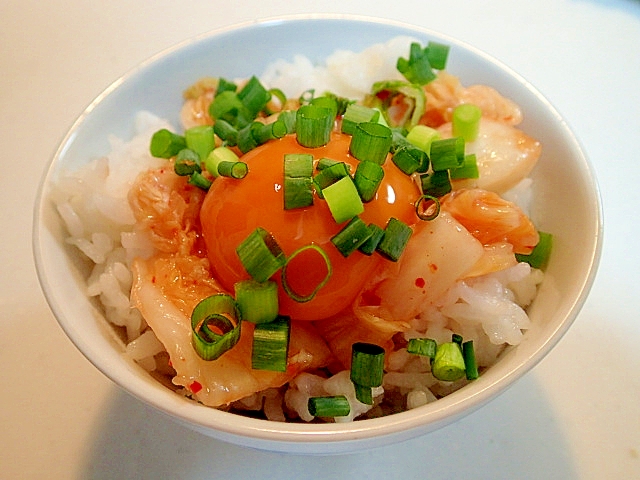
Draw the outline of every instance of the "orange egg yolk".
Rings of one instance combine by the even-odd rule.
[[[349,154],[350,136],[334,132],[329,143],[322,147],[310,149],[301,146],[294,135],[271,141],[245,154],[241,159],[249,166],[249,173],[242,181],[220,177],[215,180],[205,198],[200,215],[203,235],[214,274],[223,287],[232,293],[235,282],[249,278],[236,252],[236,248],[259,226],[270,232],[287,256],[302,246],[314,244],[322,248],[330,259],[332,274],[327,284],[320,289],[310,302],[298,302],[289,297],[281,287],[280,271],[272,278],[279,283],[279,313],[300,320],[316,320],[329,317],[351,305],[381,263],[389,261],[376,254],[368,256],[356,251],[345,259],[331,242],[331,238],[343,228],[345,224],[336,224],[325,201],[314,195],[314,204],[308,207],[284,211],[283,188],[283,163],[285,153],[312,153],[315,161],[324,157],[348,163],[354,172],[358,161]],[[375,198],[364,205],[366,210],[359,216],[366,224],[373,223],[384,228],[391,216],[411,225],[417,221],[414,204],[419,194],[416,185],[388,159],[384,165],[385,175]],[[326,263],[315,250],[307,250],[289,263],[286,272],[287,283],[298,294],[307,295],[320,283],[327,273]]]

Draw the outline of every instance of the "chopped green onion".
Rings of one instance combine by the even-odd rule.
[[[267,280],[278,270],[284,266],[286,262],[286,258],[284,253],[272,235],[262,228],[258,227],[235,249],[243,266],[253,279],[259,282],[263,282]]]
[[[395,262],[399,259],[406,246],[407,243],[413,232],[411,228],[403,222],[391,216],[386,226],[384,235],[377,248],[378,252],[388,259]]]
[[[242,89],[238,92],[237,97],[251,114],[253,119],[261,111],[263,110],[271,98],[271,94],[265,89],[256,76],[252,76]]]
[[[287,100],[287,98],[283,91],[277,88],[273,88],[268,90],[268,94],[270,95],[269,100],[265,106],[264,111],[267,115],[271,115],[276,113],[280,111],[285,104]],[[274,96],[279,106],[275,109],[270,107],[270,103],[274,102]]]
[[[416,125],[406,134],[406,140],[411,144],[419,148],[425,152],[430,153],[431,151],[431,144],[435,141],[440,139],[440,133],[436,130],[425,125]]]
[[[334,122],[334,118],[331,110],[313,105],[304,105],[297,110],[296,123],[296,131],[298,143],[304,147],[311,148],[316,148],[326,145],[329,141]]]
[[[392,158],[393,163],[406,175],[410,175],[417,171],[419,172],[423,172],[427,171],[429,163],[429,158],[425,151],[412,145],[407,145],[399,148],[393,153]]]
[[[277,318],[279,305],[278,300],[278,287],[276,282],[269,280],[265,282],[258,282],[254,280],[244,280],[234,284],[235,299],[243,321],[249,321],[256,324],[270,322]]]
[[[332,266],[329,258],[322,248],[314,244],[310,244],[299,248],[290,255],[286,260],[281,272],[281,283],[284,290],[290,298],[300,303],[304,303],[312,300],[320,289],[326,285],[332,274]],[[327,269],[327,273],[324,279],[318,283],[312,292],[307,295],[301,295],[295,292],[288,282],[286,274],[288,265],[295,259],[295,257],[308,250],[314,250],[321,256],[325,263]]]
[[[210,116],[216,121],[222,119],[237,129],[241,129],[252,121],[254,117],[243,103],[235,92],[230,90],[226,90],[215,96],[209,108]]]
[[[452,336],[452,342],[457,343],[460,347],[462,346],[463,338],[460,334],[453,333]]]
[[[222,119],[217,119],[213,126],[215,136],[216,134],[227,146],[236,146],[238,139],[238,130],[229,123]]]
[[[473,340],[470,340],[462,343],[462,350],[465,366],[465,372],[467,380],[473,380],[479,377],[478,367],[475,352]]]
[[[230,295],[222,294],[215,294],[199,302],[194,309],[191,316],[192,336],[192,342],[197,354],[205,360],[215,360],[234,346],[240,338],[241,325],[240,316],[236,303]]]
[[[548,262],[551,253],[553,242],[553,235],[546,232],[539,231],[539,241],[530,254],[517,254],[515,255],[518,262],[525,262],[530,264],[532,268],[540,269],[544,269]]]
[[[420,175],[421,186],[423,194],[427,196],[439,198],[450,192],[452,189],[451,183],[449,178],[449,174],[447,170],[442,170]]]
[[[409,59],[399,57],[396,64],[397,69],[409,82],[420,85],[424,85],[432,81],[436,77],[434,73],[427,54],[428,47],[423,49],[419,43],[413,42],[410,46]]]
[[[308,401],[308,409],[310,414],[315,417],[340,417],[349,415],[350,411],[350,405],[348,399],[343,395],[336,395],[338,396],[316,397],[310,397]]]
[[[284,178],[283,187],[284,209],[287,210],[307,207],[313,205],[313,156],[310,154],[285,154],[284,159]]]
[[[311,177],[313,174],[313,155],[304,153],[297,154],[284,154],[284,176],[299,178],[300,177]]]
[[[217,169],[220,176],[237,179],[242,179],[247,175],[248,171],[248,167],[246,163],[238,161],[237,162],[223,161],[218,164]]]
[[[325,164],[318,174],[312,179],[317,193],[320,198],[324,198],[323,190],[334,183],[343,178],[350,176],[350,166],[343,162],[332,161],[330,162],[335,162],[329,165],[327,163],[330,159],[321,159],[318,163],[318,167],[322,161],[325,160]]]
[[[258,370],[267,370],[272,371],[285,372],[287,368],[287,362],[290,339],[290,333],[291,327],[289,317],[279,316],[271,322],[257,324],[254,329],[253,335],[252,356],[252,368]]]
[[[431,221],[435,219],[439,215],[440,211],[440,202],[438,198],[434,196],[430,195],[421,195],[418,199],[415,204],[415,208],[416,214],[421,220],[426,221]]]
[[[201,189],[207,191],[212,184],[211,180],[202,175],[202,172],[194,171],[189,178],[188,183]]]
[[[215,139],[213,126],[208,125],[200,125],[189,128],[185,132],[185,139],[188,148],[196,152],[199,156],[201,160],[204,160],[215,147]]]
[[[376,250],[385,233],[384,229],[375,224],[372,223],[367,226],[371,234],[369,238],[359,247],[359,251],[364,254],[369,256],[373,254]]]
[[[434,339],[428,338],[411,338],[408,343],[407,348],[407,352],[413,354],[424,356],[428,357],[432,359],[435,357],[437,347],[437,343]]]
[[[390,128],[379,123],[367,122],[357,124],[350,143],[349,152],[357,159],[361,161],[371,161],[380,165],[384,163],[391,147],[392,141],[392,133]]]
[[[234,82],[226,80],[227,79],[220,77],[222,78],[219,78],[218,84],[216,92],[216,96],[225,91],[227,91],[236,92],[237,88],[237,86]]]
[[[371,405],[373,404],[373,400],[372,387],[363,386],[353,382],[355,393],[356,399],[364,404]]]
[[[356,187],[363,202],[368,202],[374,199],[384,176],[384,170],[380,164],[366,160],[359,163],[356,169],[353,180]]]
[[[251,132],[259,146],[270,140],[278,139],[284,137],[287,133],[287,127],[284,121],[277,120],[270,123],[264,124],[258,121],[253,122]]]
[[[434,69],[439,70],[445,70],[450,47],[447,45],[432,41],[429,41],[427,45],[427,56],[430,64]]]
[[[350,166],[343,162],[325,157],[319,159],[316,165],[316,169],[320,171],[326,168],[331,167],[337,164],[341,164],[346,166],[347,172],[347,176],[350,172]],[[343,175],[336,179],[342,178]]]
[[[331,238],[331,241],[345,258],[347,257],[361,246],[372,234],[372,233],[364,222],[358,217],[354,217],[351,221],[346,224],[338,233]]]
[[[250,122],[238,131],[237,144],[238,149],[244,154],[252,150],[260,145],[253,131],[255,127],[254,128],[254,124],[260,122]]]
[[[182,176],[189,176],[196,172],[201,172],[200,161],[199,155],[191,149],[185,148],[180,151],[176,156],[174,163],[174,170],[177,175]]]
[[[372,98],[371,102],[378,102],[372,106],[380,108],[389,126],[395,127],[399,126],[403,127],[412,128],[418,124],[426,109],[426,98],[424,90],[419,86],[401,81],[384,81],[375,83],[372,87]],[[391,118],[389,111],[394,99],[398,95],[402,95],[404,102],[411,106],[406,111],[405,115],[400,119]],[[384,94],[385,101],[380,100],[378,96]]]
[[[382,385],[384,365],[384,359],[385,351],[381,346],[369,343],[361,342],[357,342],[352,345],[352,351],[350,377],[353,382],[359,385],[370,387],[377,387]]]
[[[308,105],[313,100],[315,93],[315,89],[309,89],[303,92],[302,92],[298,100],[301,105]]]
[[[320,97],[316,97],[311,100],[310,104],[317,107],[324,108],[328,109],[331,113],[332,119],[336,117],[338,110],[338,106],[337,99],[332,96],[324,96]]]
[[[155,132],[152,137],[150,144],[150,151],[151,155],[157,158],[170,158],[178,154],[178,152],[186,147],[186,142],[185,138],[166,129],[162,129]]]
[[[465,374],[465,364],[462,352],[459,344],[455,342],[442,343],[437,346],[436,353],[431,366],[432,374],[436,379],[444,381],[455,381],[461,379]]]
[[[449,169],[450,179],[475,179],[479,178],[479,171],[475,154],[469,154],[464,156],[464,160],[462,166],[456,168]]]
[[[453,110],[452,119],[452,133],[454,137],[460,136],[467,142],[473,142],[477,138],[479,130],[482,112],[478,106],[471,104],[460,104]]]
[[[352,103],[347,106],[342,120],[341,129],[342,133],[353,135],[358,124],[365,122],[372,122],[377,123],[380,116],[380,111],[360,104]]]
[[[229,162],[234,163],[239,161],[239,158],[235,152],[230,149],[226,147],[217,147],[208,155],[204,162],[205,169],[213,176],[216,177],[220,175],[218,171],[218,167],[220,163],[225,162]]]
[[[312,205],[314,201],[313,196],[313,181],[312,177],[284,177],[283,188],[283,195],[284,209],[289,210],[308,207]]]
[[[322,189],[323,196],[336,223],[341,223],[350,219],[364,212],[364,206],[362,202],[357,189],[350,176],[346,176],[335,182],[327,187]]]
[[[434,140],[431,144],[430,151],[430,158],[432,167],[434,171],[440,171],[458,168],[463,165],[465,153],[465,142],[462,136],[438,140]]]
[[[284,123],[286,130],[286,134],[290,134],[295,133],[296,129],[296,123],[297,111],[291,110],[286,111],[282,111],[278,116],[278,120]]]

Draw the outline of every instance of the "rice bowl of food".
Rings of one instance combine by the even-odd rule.
[[[40,282],[54,315],[72,342],[99,370],[133,396],[206,435],[256,448],[299,453],[336,453],[378,446],[420,435],[450,423],[488,402],[537,364],[561,338],[576,317],[593,281],[601,247],[601,212],[596,183],[584,153],[561,116],[530,84],[492,58],[454,39],[418,28],[375,19],[321,17],[275,19],[230,27],[188,41],[150,59],[112,85],[88,106],[63,140],[43,178],[34,218],[34,251]]]

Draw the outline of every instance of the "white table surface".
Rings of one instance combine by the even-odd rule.
[[[559,0],[501,1],[357,0],[293,0],[175,1],[3,0],[0,4],[0,145],[4,150],[0,183],[2,245],[0,249],[0,444],[0,478],[94,479],[123,478],[346,478],[355,474],[362,478],[621,479],[640,478],[640,323],[637,276],[640,266],[638,217],[640,173],[640,2],[629,0]],[[574,325],[551,354],[498,399],[455,424],[408,442],[358,454],[332,457],[289,456],[249,450],[205,437],[178,425],[125,394],[89,364],[64,335],[49,310],[38,284],[31,251],[32,208],[40,175],[65,132],[89,102],[111,82],[149,56],[184,39],[225,25],[284,14],[312,12],[363,14],[413,23],[459,38],[498,58],[528,79],[560,110],[577,134],[593,164],[601,188],[605,217],[605,242],[599,272],[591,294]]]

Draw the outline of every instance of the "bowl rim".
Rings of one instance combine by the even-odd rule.
[[[318,14],[283,15],[241,22],[214,29],[179,42],[151,56],[120,76],[94,98],[72,124],[47,164],[39,184],[33,215],[32,248],[40,286],[57,322],[72,342],[96,368],[127,392],[171,417],[207,433],[211,429],[221,433],[232,441],[241,442],[246,438],[272,443],[342,443],[381,437],[405,436],[409,430],[412,436],[418,436],[427,423],[433,430],[456,420],[480,407],[510,386],[535,366],[564,335],[577,316],[585,301],[594,282],[602,250],[603,220],[601,195],[592,166],[575,134],[553,105],[530,83],[499,60],[465,42],[433,30],[408,23],[369,16],[350,14]],[[282,423],[245,417],[210,408],[180,397],[161,385],[139,387],[140,380],[127,372],[116,371],[92,358],[89,347],[65,321],[54,288],[46,273],[44,253],[42,216],[46,197],[46,187],[56,165],[85,119],[105,98],[127,81],[159,60],[203,41],[249,28],[263,28],[278,24],[291,24],[310,20],[394,26],[409,34],[413,33],[441,39],[469,52],[496,67],[523,86],[560,120],[564,128],[564,137],[570,141],[570,147],[580,156],[591,184],[596,210],[592,224],[596,235],[590,254],[589,272],[570,308],[567,317],[528,358],[506,372],[494,371],[495,366],[488,370],[472,388],[466,387],[431,404],[428,409],[415,409],[380,418],[337,424],[306,424]],[[158,395],[158,386],[165,390],[168,395]],[[202,410],[207,412],[202,420]]]

